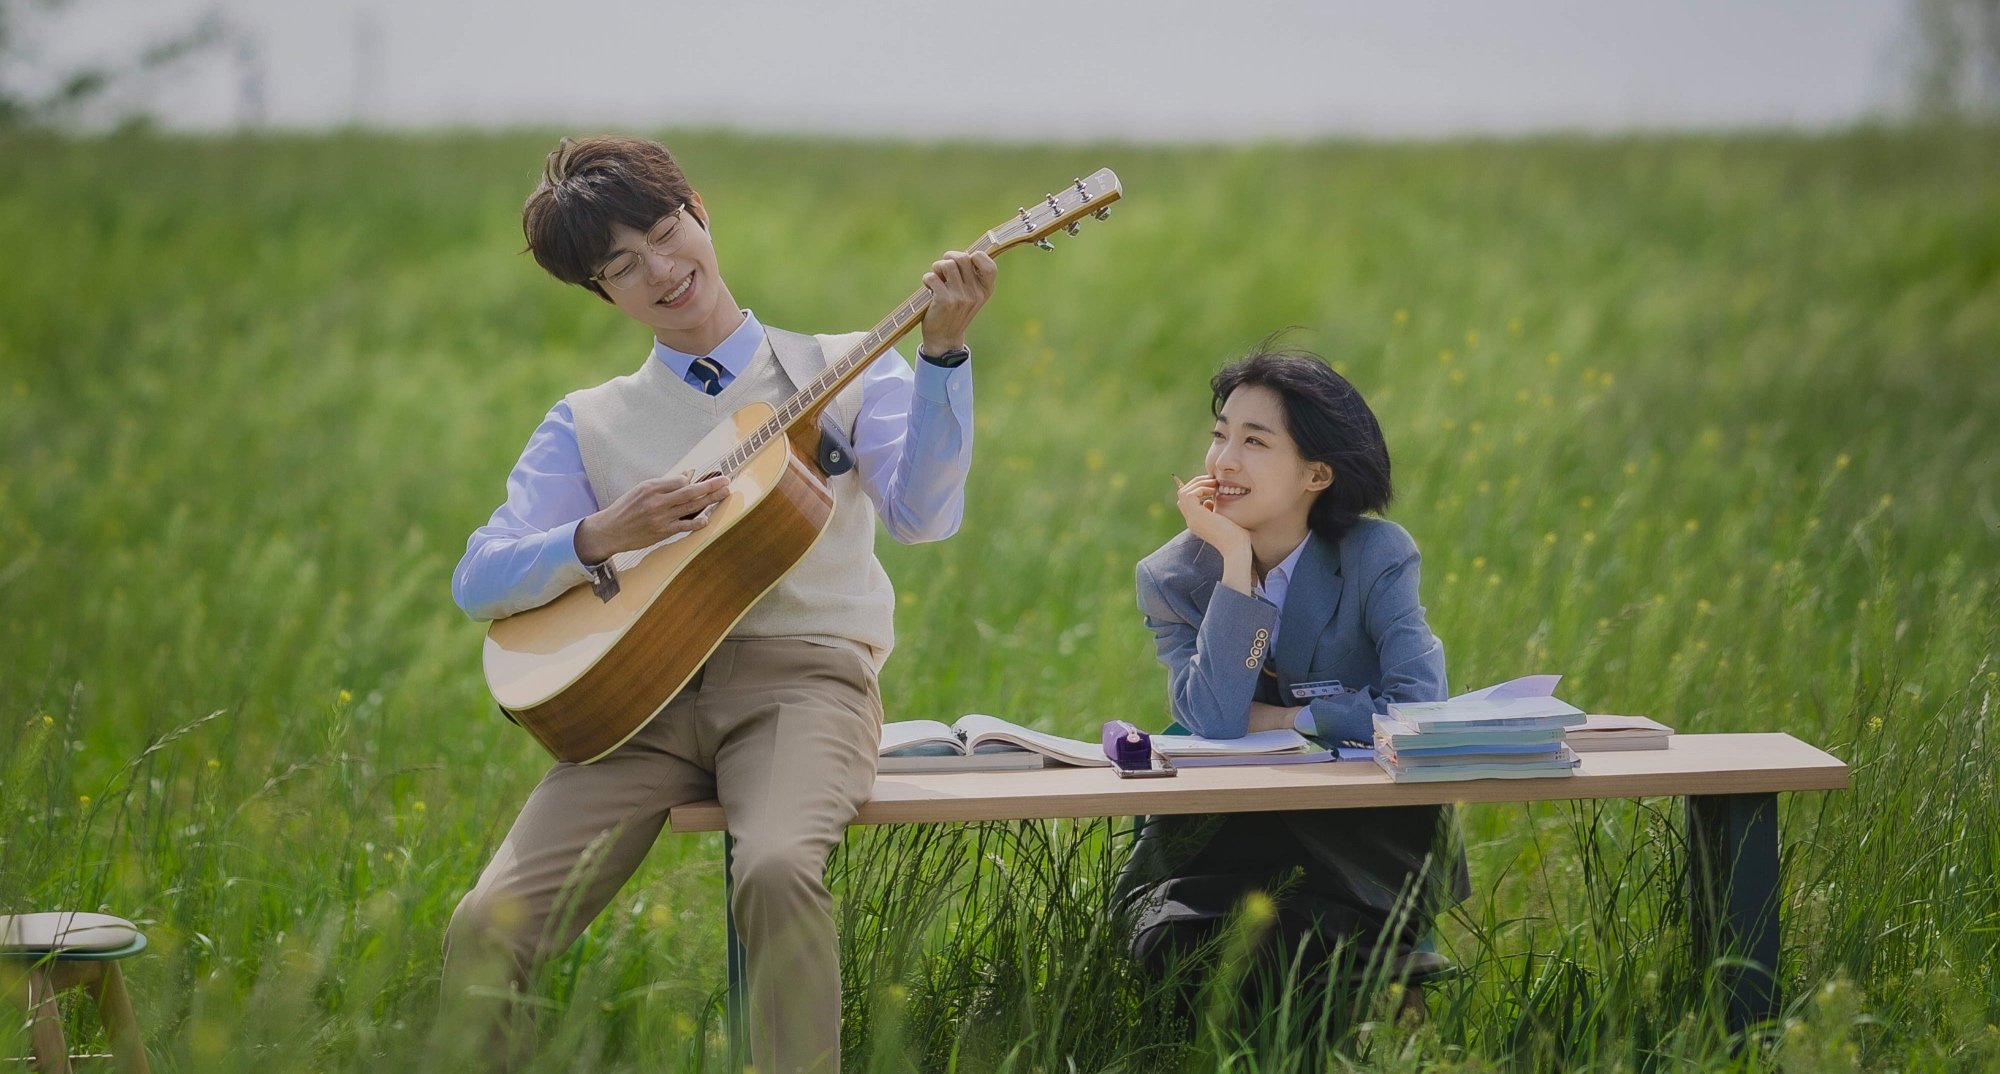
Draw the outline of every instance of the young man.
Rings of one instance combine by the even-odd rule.
[[[872,787],[882,711],[875,675],[893,644],[891,586],[872,549],[875,516],[904,543],[943,539],[959,527],[973,434],[967,326],[993,291],[997,269],[988,255],[949,252],[922,279],[932,294],[915,369],[892,350],[879,358],[827,408],[853,449],[855,468],[831,479],[836,508],[818,544],[748,613],[671,704],[626,744],[593,765],[558,763],[547,772],[448,928],[444,976],[448,1001],[478,1005],[466,990],[495,973],[520,989],[538,964],[567,948],[642,862],[673,805],[719,797],[735,840],[733,912],[747,951],[753,1064],[766,1073],[838,1068],[840,1007],[837,949],[824,861]],[[601,136],[559,144],[524,209],[524,229],[535,260],[556,279],[586,288],[652,333],[651,350],[638,371],[568,395],[543,418],[509,477],[507,500],[473,536],[454,576],[454,598],[473,618],[494,619],[537,606],[588,580],[609,557],[706,524],[706,509],[727,497],[726,477],[691,483],[666,471],[715,424],[750,401],[782,402],[859,337],[810,337],[766,328],[736,301],[718,267],[708,211],[665,148],[650,140]],[[520,1054],[525,1020],[487,1009]]]

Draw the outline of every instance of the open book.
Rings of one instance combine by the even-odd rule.
[[[1590,714],[1582,725],[1566,728],[1565,738],[1571,749],[1578,751],[1657,750],[1668,748],[1673,729],[1648,717]]]
[[[992,767],[1040,767],[1044,761],[1075,766],[1110,767],[1101,744],[1038,732],[993,716],[969,713],[948,725],[938,721],[922,720],[892,722],[883,724],[878,772],[970,770]],[[1274,760],[1291,755],[1321,754],[1296,730],[1274,730],[1224,741],[1189,735],[1151,735],[1154,749],[1178,762],[1201,763],[1202,759],[1255,756]],[[1000,765],[985,759],[995,756],[1024,762],[1016,765]]]

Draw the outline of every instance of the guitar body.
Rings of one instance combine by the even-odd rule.
[[[483,648],[484,675],[495,700],[557,759],[586,764],[608,754],[649,723],[685,685],[734,626],[816,542],[833,510],[833,493],[810,460],[799,455],[790,437],[779,437],[758,450],[732,479],[729,497],[714,508],[706,526],[659,544],[619,575],[620,591],[606,602],[587,585],[578,586],[549,603],[493,623]],[[771,405],[755,402],[715,428],[667,473],[680,473],[705,467],[774,415]]]

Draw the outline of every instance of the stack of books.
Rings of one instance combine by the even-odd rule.
[[[1564,777],[1572,775],[1579,761],[1564,740],[1565,728],[1584,723],[1584,712],[1551,696],[1511,697],[1469,696],[1442,702],[1411,704],[1390,703],[1387,716],[1377,716],[1374,723],[1375,758],[1397,783],[1498,778]]]

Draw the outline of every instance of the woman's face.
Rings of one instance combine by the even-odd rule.
[[[1218,482],[1215,511],[1253,533],[1271,526],[1303,527],[1314,498],[1331,483],[1334,474],[1326,464],[1303,459],[1290,435],[1281,399],[1275,391],[1261,386],[1243,386],[1230,393],[1216,419],[1206,460],[1207,473]]]

